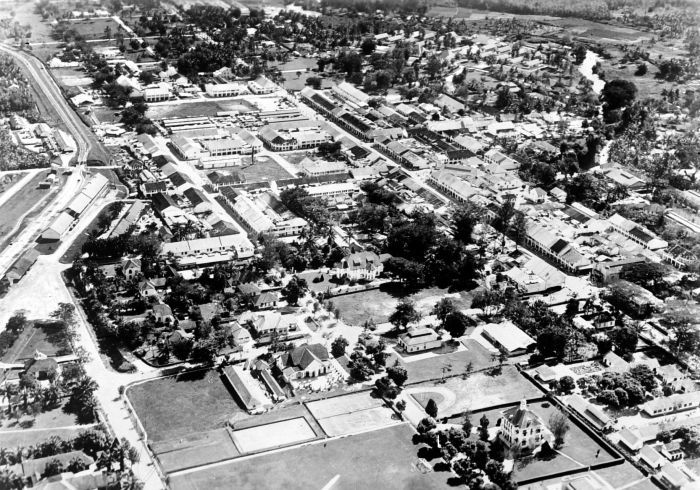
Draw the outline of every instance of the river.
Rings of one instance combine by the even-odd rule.
[[[596,94],[600,94],[605,84],[606,83],[593,73],[593,67],[600,59],[598,55],[588,49],[584,60],[579,68],[579,72],[585,77],[593,83],[593,90]]]

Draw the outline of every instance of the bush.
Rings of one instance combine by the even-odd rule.
[[[609,406],[615,408],[619,407],[619,402],[618,398],[616,394],[613,390],[604,390],[599,393],[597,397],[597,401]]]
[[[576,386],[573,377],[569,376],[563,376],[559,381],[559,388],[562,392],[567,393],[571,393],[569,392],[573,391]]]

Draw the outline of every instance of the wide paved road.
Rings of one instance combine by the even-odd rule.
[[[78,164],[85,163],[92,146],[94,136],[68,104],[56,83],[42,63],[35,57],[27,53],[0,43],[0,51],[1,51],[15,58],[30,74],[30,80],[36,84],[37,91],[43,93],[49,103],[56,111],[70,133],[76,141],[78,149],[76,159]]]

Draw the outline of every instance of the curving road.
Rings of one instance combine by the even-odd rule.
[[[43,93],[50,104],[61,118],[69,132],[76,141],[78,150],[76,157],[76,164],[85,163],[92,146],[93,135],[68,104],[53,78],[41,62],[35,56],[0,43],[0,51],[14,57],[30,74],[29,78],[35,82],[37,91]]]

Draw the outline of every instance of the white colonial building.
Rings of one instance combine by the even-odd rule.
[[[502,415],[499,437],[511,448],[518,448],[522,450],[528,449],[532,451],[539,448],[546,441],[552,445],[553,439],[553,435],[540,416],[528,408],[526,400],[522,400],[519,406],[505,410]]]

